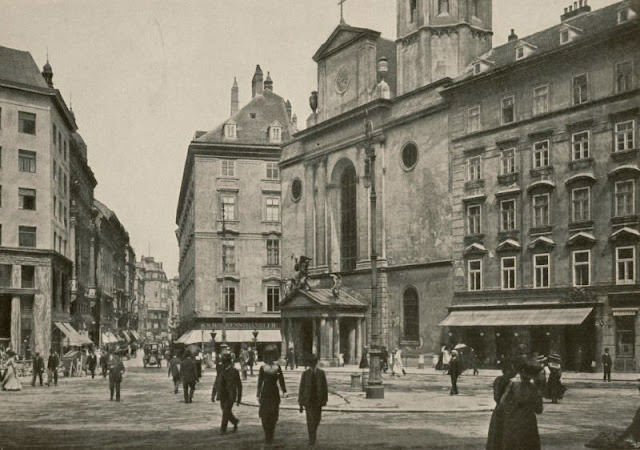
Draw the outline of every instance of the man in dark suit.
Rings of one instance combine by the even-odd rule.
[[[221,402],[222,418],[220,434],[225,434],[227,430],[227,426],[229,421],[234,425],[233,432],[237,431],[239,420],[233,415],[232,411],[234,400],[239,406],[242,396],[242,383],[240,377],[239,371],[233,367],[233,360],[231,354],[227,353],[222,355],[222,368],[218,374],[214,383],[211,396],[212,403],[217,399]]]
[[[32,381],[30,385],[35,386],[36,382],[36,378],[39,378],[40,386],[43,386],[44,361],[42,357],[39,352],[36,352],[33,362],[32,370],[33,368]]]
[[[172,358],[169,362],[168,372],[168,376],[173,377],[174,389],[174,394],[178,393],[181,376],[180,371],[180,361],[174,353]]]
[[[49,356],[47,364],[48,375],[47,386],[50,386],[52,379],[55,386],[57,386],[58,376],[57,370],[59,365],[59,357],[57,353],[52,349]]]
[[[108,372],[109,366],[109,354],[104,350],[101,351],[100,364],[103,378],[106,378]]]
[[[94,379],[95,375],[95,371],[97,364],[97,357],[92,349],[89,354],[87,361],[87,365],[90,373],[91,373],[91,378]]]
[[[451,350],[451,358],[449,362],[449,372],[451,380],[451,386],[450,395],[457,395],[458,393],[457,382],[458,378],[462,371],[462,370],[458,356],[458,352],[455,350]]]
[[[328,390],[326,376],[323,370],[317,368],[318,360],[317,355],[312,354],[309,359],[309,366],[302,374],[299,389],[298,401],[299,401],[300,412],[306,410],[306,416],[310,446],[314,446],[316,441],[316,434],[318,426],[321,420],[322,407],[326,405],[328,400]]]
[[[120,359],[118,355],[113,355],[112,363],[109,372],[109,380],[110,396],[110,400],[114,400],[114,391],[115,393],[116,401],[120,402],[120,388],[123,375],[125,371],[124,365]]]
[[[182,380],[185,403],[192,403],[197,377],[196,361],[192,357],[190,351],[186,350],[184,356],[184,358],[181,364],[180,373]]]
[[[602,356],[603,376],[603,381],[611,382],[611,373],[612,361],[611,357],[609,353],[609,349],[605,348]]]

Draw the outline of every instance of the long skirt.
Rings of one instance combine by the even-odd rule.
[[[2,384],[3,390],[10,391],[20,391],[22,387],[20,381],[17,376],[16,372],[15,367],[11,366],[7,368]]]
[[[503,450],[503,444],[502,444],[504,428],[503,426],[504,418],[504,412],[503,407],[498,404],[494,409],[491,416],[486,447],[486,450]]]

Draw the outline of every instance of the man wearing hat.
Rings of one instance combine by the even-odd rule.
[[[451,358],[449,362],[449,372],[451,380],[451,386],[450,395],[458,395],[457,380],[462,371],[458,357],[458,353],[457,350],[451,350]]]
[[[114,354],[113,357],[112,364],[109,370],[109,380],[110,396],[110,400],[114,400],[114,392],[115,394],[115,400],[119,402],[120,400],[120,388],[123,375],[125,371],[124,365],[120,359],[119,356]]]
[[[321,420],[322,407],[326,405],[328,400],[328,392],[326,376],[323,370],[317,368],[318,358],[317,354],[312,354],[309,359],[309,366],[302,374],[299,386],[299,392],[298,399],[300,412],[306,411],[306,416],[309,440],[309,445],[314,447],[316,440],[316,435],[318,426]]]
[[[222,368],[218,373],[212,389],[211,399],[212,403],[219,399],[222,412],[222,418],[220,430],[220,434],[226,434],[228,422],[233,423],[233,432],[237,431],[239,421],[233,414],[232,410],[234,401],[239,406],[242,396],[242,384],[239,371],[233,367],[233,359],[231,353],[224,353],[221,358]]]
[[[185,403],[192,403],[197,377],[196,364],[189,350],[186,350],[180,368],[180,376],[182,377],[183,391]]]
[[[45,368],[43,359],[39,352],[36,352],[33,362],[32,370],[32,380],[31,385],[34,386],[36,385],[36,379],[39,378],[40,386],[43,386],[43,373]]]

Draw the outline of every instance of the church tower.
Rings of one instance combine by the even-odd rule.
[[[397,0],[397,39],[396,43],[398,71],[397,88],[398,96],[446,77],[457,77],[477,57],[490,50],[492,33],[492,0]]]

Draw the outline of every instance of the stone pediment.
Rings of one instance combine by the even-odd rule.
[[[297,289],[286,296],[281,305],[281,310],[294,309],[322,309],[329,308],[362,310],[368,308],[368,303],[348,293],[344,289],[340,289],[337,296],[334,295],[331,289],[312,289],[308,290],[302,289]]]
[[[375,40],[380,36],[380,32],[364,28],[353,27],[346,24],[340,24],[320,47],[314,55],[313,60],[317,62],[336,51],[358,40],[363,37],[367,36]]]

